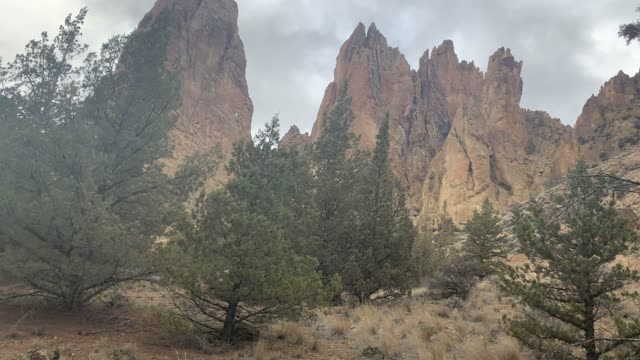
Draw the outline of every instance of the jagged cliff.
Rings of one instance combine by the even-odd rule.
[[[582,154],[588,161],[593,162],[603,161],[613,157],[640,143],[640,72],[632,77],[620,71],[618,74],[602,86],[598,95],[590,98],[584,107],[582,113],[578,119],[575,128]]]
[[[593,163],[617,156],[640,142],[640,74],[633,77],[620,73],[604,85],[599,93],[587,102],[574,130],[544,112],[525,110],[520,107],[523,84],[521,76],[522,62],[516,60],[509,49],[500,48],[490,59],[485,74],[472,62],[460,61],[450,40],[424,53],[417,70],[413,70],[398,49],[391,46],[373,23],[367,30],[361,22],[339,51],[333,82],[328,86],[311,135],[303,134],[295,126],[283,137],[282,146],[304,147],[318,138],[322,129],[322,116],[333,107],[342,85],[348,81],[355,117],[352,130],[360,139],[360,147],[373,149],[378,128],[387,114],[390,118],[391,162],[394,171],[408,192],[408,205],[419,220],[425,221],[446,202],[450,213],[456,221],[464,221],[486,197],[502,208],[526,200],[565,173],[581,155]],[[174,169],[185,157],[198,151],[213,152],[217,150],[228,158],[235,142],[249,139],[253,109],[245,77],[246,60],[237,25],[238,7],[234,0],[158,0],[136,31],[147,31],[161,20],[168,29],[169,39],[165,57],[167,71],[175,72],[180,83],[180,104],[176,111],[178,123],[171,136],[176,149],[173,158],[167,160],[169,170]],[[227,177],[221,166],[209,185],[214,186]]]
[[[541,192],[574,165],[578,158],[584,157],[592,163],[617,154],[640,141],[640,103],[639,74],[632,78],[621,73],[606,84],[598,95],[589,100],[574,130],[544,112],[527,110],[520,107],[523,84],[521,76],[522,62],[516,60],[509,49],[501,48],[492,55],[485,74],[471,62],[459,61],[451,41],[446,41],[424,54],[417,70],[412,70],[399,50],[391,47],[373,23],[366,32],[363,24],[358,24],[354,32],[342,47],[338,56],[334,80],[327,88],[311,137],[316,140],[320,133],[323,114],[334,106],[339,88],[345,81],[349,83],[348,95],[352,97],[355,116],[352,131],[361,138],[360,147],[372,149],[379,124],[388,113],[391,120],[393,168],[408,192],[410,209],[424,222],[446,202],[450,213],[458,221],[464,221],[485,198],[489,198],[501,208],[524,201]]]
[[[190,155],[198,151],[211,152],[217,151],[227,156],[231,153],[234,142],[251,139],[251,121],[253,109],[245,76],[246,62],[243,44],[239,36],[237,23],[238,13],[237,4],[232,0],[157,0],[151,11],[143,18],[136,31],[148,31],[153,23],[162,19],[163,25],[169,28],[169,40],[166,52],[166,69],[176,74],[180,83],[180,106],[176,109],[177,125],[170,136],[175,146],[174,158],[166,161],[170,170]],[[209,184],[214,184],[227,176],[221,167]]]
[[[459,221],[468,218],[474,208],[478,207],[485,198],[489,198],[500,207],[506,207],[517,202],[526,201],[531,195],[541,192],[552,179],[561,175],[576,162],[578,153],[570,128],[562,125],[559,120],[553,119],[545,113],[525,110],[519,107],[523,84],[520,75],[523,62],[516,62],[509,49],[501,48],[492,55],[484,75],[477,69],[470,69],[461,63],[455,68],[474,75],[467,82],[468,92],[454,88],[444,95],[455,99],[449,102],[451,129],[440,151],[429,165],[429,172],[424,182],[420,203],[421,215],[425,217],[434,212],[446,202],[453,218]],[[453,52],[452,44],[446,44],[449,51]]]

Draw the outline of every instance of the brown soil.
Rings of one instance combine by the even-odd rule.
[[[212,359],[262,359],[266,360],[287,359],[353,359],[355,354],[349,351],[349,347],[333,339],[316,339],[310,329],[302,328],[309,332],[306,336],[314,339],[314,346],[302,346],[281,341],[274,337],[265,350],[258,349],[259,345],[252,343],[248,343],[231,346],[220,344],[211,347],[213,354],[206,354],[194,344],[182,343],[172,335],[159,320],[157,315],[159,310],[168,305],[167,299],[156,285],[139,284],[125,289],[127,300],[124,305],[114,307],[104,302],[96,303],[80,313],[68,313],[46,307],[35,302],[22,301],[11,304],[0,304],[0,360],[30,360],[27,354],[33,350],[43,350],[44,353],[58,351],[61,360],[72,359],[105,360],[118,359],[109,356],[114,350],[131,348],[135,354],[135,359],[207,360]],[[267,353],[267,357],[260,356],[259,353]]]

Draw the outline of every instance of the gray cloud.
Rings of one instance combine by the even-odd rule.
[[[453,39],[460,59],[472,60],[484,70],[490,55],[500,46],[510,47],[518,60],[523,60],[524,96],[523,107],[545,110],[569,124],[574,122],[587,98],[620,69],[633,74],[640,68],[640,46],[633,44],[627,47],[616,35],[617,25],[635,19],[634,5],[627,0],[584,1],[580,0],[477,0],[324,0],[238,0],[240,11],[240,29],[248,59],[247,74],[251,95],[255,104],[254,128],[260,127],[275,113],[279,112],[284,130],[291,124],[298,124],[304,132],[310,130],[326,86],[332,80],[335,61],[339,48],[359,21],[376,23],[391,45],[399,47],[414,68],[425,50],[439,44],[445,39]],[[113,34],[131,31],[152,4],[154,0],[0,0],[0,55],[8,59],[41,30],[54,30],[66,13],[89,5],[90,15],[85,32],[87,41],[96,46]]]

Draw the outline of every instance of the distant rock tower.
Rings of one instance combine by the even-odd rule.
[[[180,105],[176,111],[178,119],[177,124],[171,135],[175,150],[173,159],[167,160],[168,168],[174,168],[188,156],[198,151],[213,152],[217,149],[228,158],[232,151],[234,143],[251,139],[251,125],[253,106],[249,94],[245,75],[246,61],[243,44],[238,33],[238,7],[234,0],[158,0],[150,12],[142,19],[136,32],[148,31],[153,23],[159,19],[161,14],[168,14],[169,40],[166,55],[166,69],[172,71],[176,71],[180,82]],[[221,165],[209,185],[216,185],[227,177],[223,167],[226,161],[220,161]]]

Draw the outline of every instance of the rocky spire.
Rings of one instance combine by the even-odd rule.
[[[297,126],[293,125],[280,141],[280,146],[287,147],[294,147],[303,148],[307,145],[311,144],[311,139],[309,134],[307,133],[302,134]]]
[[[174,159],[166,161],[173,169],[186,157],[197,151],[212,151],[219,146],[223,153],[230,155],[234,142],[251,139],[251,121],[253,109],[245,76],[246,62],[243,44],[238,33],[238,7],[234,0],[158,0],[148,14],[144,17],[136,31],[149,31],[151,24],[160,22],[169,29],[170,38],[166,52],[166,69],[176,73],[180,84],[180,105],[176,112],[178,116],[178,123],[171,135],[175,148]],[[218,181],[227,173],[222,170],[217,172]]]
[[[317,139],[322,131],[322,122],[323,114],[331,110],[335,104],[339,89],[347,81],[349,85],[348,95],[352,97],[352,105],[356,118],[351,129],[361,137],[360,143],[363,148],[370,149],[374,147],[378,128],[387,112],[393,118],[398,119],[404,115],[406,104],[411,102],[413,91],[412,73],[409,64],[399,51],[388,46],[386,39],[378,29],[375,24],[371,24],[367,31],[364,24],[359,23],[350,37],[343,45],[338,56],[333,82],[328,86],[312,132],[312,139]]]
[[[511,111],[519,107],[523,89],[523,82],[521,76],[521,72],[523,64],[522,61],[517,62],[511,53],[511,49],[499,48],[490,58],[485,77],[485,92],[484,96],[488,98],[504,98]]]
[[[349,81],[355,119],[351,130],[361,138],[361,147],[372,148],[378,127],[387,112],[391,118],[391,165],[408,193],[408,205],[425,220],[446,202],[453,217],[461,222],[487,197],[501,207],[527,200],[531,193],[539,192],[551,178],[564,173],[577,156],[571,129],[564,126],[544,113],[526,111],[520,108],[523,84],[521,77],[522,62],[516,60],[509,49],[500,48],[491,56],[485,75],[472,62],[460,61],[450,39],[422,55],[417,71],[412,71],[399,51],[388,46],[387,41],[373,23],[366,32],[363,24],[359,24],[350,38],[343,46],[337,59],[334,82],[328,86],[313,132],[312,138],[319,136],[322,114],[334,106],[339,84]]]
[[[368,48],[374,48],[378,47],[383,49],[389,47],[387,40],[378,29],[375,23],[371,23],[367,31],[366,42]]]
[[[640,144],[640,72],[632,77],[621,71],[618,74],[604,84],[597,95],[590,98],[586,103],[581,114],[578,118],[576,124],[576,135],[583,157],[592,164],[609,159],[634,146]]]

